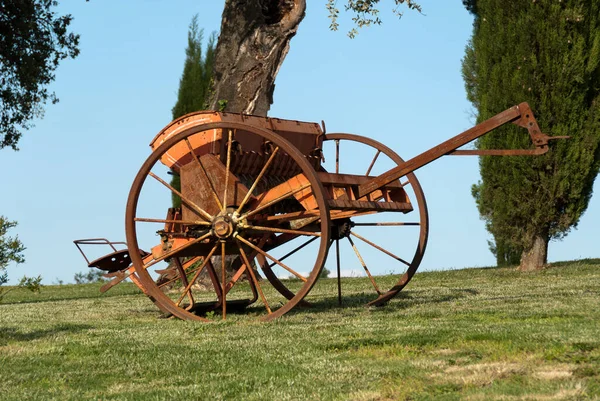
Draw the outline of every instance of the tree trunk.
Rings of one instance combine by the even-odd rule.
[[[530,249],[524,250],[521,257],[521,263],[517,270],[524,271],[530,271],[541,270],[547,262],[548,241],[548,237],[539,235],[534,238],[533,244]]]
[[[289,50],[290,39],[296,34],[299,25],[305,15],[306,0],[226,0],[222,17],[222,23],[215,53],[213,84],[212,92],[209,99],[209,109],[214,110],[222,110],[230,112],[266,116],[272,102],[276,76]],[[233,274],[232,266],[234,257],[226,257],[227,275]],[[212,262],[219,273],[221,268],[221,256],[212,256]],[[256,266],[252,266],[256,276],[260,278]]]
[[[226,0],[222,17],[221,30],[216,49],[213,91],[209,103],[211,109],[266,116],[272,102],[276,76],[283,61],[289,50],[289,44],[305,14],[306,0]]]

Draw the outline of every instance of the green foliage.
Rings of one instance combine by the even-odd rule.
[[[183,71],[180,81],[177,100],[175,105],[172,110],[173,119],[176,119],[186,114],[207,109],[210,93],[212,89],[215,51],[216,33],[211,34],[204,53],[202,49],[203,39],[203,30],[198,27],[198,15],[196,14],[192,19],[188,32],[188,45],[185,52],[186,54]],[[174,173],[170,185],[179,191],[181,187],[179,175]],[[172,198],[173,207],[177,208],[181,207],[181,201],[180,197],[173,193]]]
[[[198,27],[198,14],[192,18],[188,32],[188,45],[185,51],[186,55],[183,72],[180,81],[177,101],[172,110],[173,120],[186,114],[197,111],[207,109],[208,105],[207,103],[212,84],[213,70],[215,51],[216,33],[211,34],[204,53],[202,49],[203,35],[203,30]]]
[[[74,280],[76,284],[85,284],[90,283],[103,282],[107,280],[104,276],[104,274],[102,271],[95,269],[90,269],[87,273],[81,272],[74,274]]]
[[[220,99],[222,100],[218,100],[217,105],[218,103],[218,111],[222,112],[225,111],[226,108],[228,103],[228,100],[224,99]]]
[[[40,274],[36,277],[29,277],[23,276],[20,280],[18,286],[26,289],[30,291],[35,293],[39,293],[41,290],[41,282],[42,278]]]
[[[4,216],[0,216],[0,271],[4,272],[9,263],[13,262],[18,264],[24,262],[24,258],[22,252],[26,249],[17,237],[8,237],[7,234],[10,229],[17,226],[17,222],[7,220]]]
[[[474,31],[463,61],[463,73],[468,98],[478,111],[478,123],[522,101],[527,101],[533,109],[542,131],[550,135],[570,135],[572,139],[553,142],[548,154],[537,157],[480,157],[481,182],[472,187],[479,211],[495,241],[500,260],[531,247],[534,238],[560,239],[575,227],[587,207],[600,166],[600,2],[579,0],[521,0],[508,2],[500,0],[478,0],[464,3],[475,13]],[[531,147],[531,140],[524,129],[512,125],[498,130],[481,138],[476,145],[479,149]]]
[[[600,291],[600,265],[597,261],[573,262],[523,276],[511,269],[470,269],[416,274],[408,287],[385,307],[365,309],[366,291],[373,293],[369,278],[341,278],[345,305],[337,307],[335,279],[320,280],[309,295],[312,308],[299,308],[271,323],[257,322],[252,307],[247,313],[229,314],[224,322],[216,312],[208,324],[160,318],[157,308],[131,283],[124,283],[101,295],[98,284],[49,286],[35,297],[24,291],[13,291],[0,310],[0,344],[2,355],[0,390],[2,400],[86,400],[109,399],[142,400],[502,400],[596,400],[600,394]],[[274,288],[260,284],[269,300],[276,294]]]
[[[380,25],[382,22],[379,16],[378,4],[381,0],[346,0],[344,5],[345,11],[353,13],[352,20],[355,26],[348,33],[349,38],[354,38],[358,33],[358,29],[374,25]],[[327,0],[326,7],[329,13],[330,23],[330,29],[336,31],[339,26],[338,19],[339,15],[339,11],[336,7],[337,0]],[[399,9],[401,5],[405,5],[409,9],[421,12],[421,6],[413,0],[393,0],[393,13],[400,18],[403,14]]]
[[[54,72],[61,61],[67,58],[75,58],[79,52],[78,46],[79,36],[67,31],[72,19],[71,15],[57,16],[53,9],[58,3],[52,0],[23,0],[21,1],[2,1],[0,5],[0,88],[0,149],[9,146],[18,151],[17,143],[23,131],[32,127],[31,119],[43,116],[43,106],[49,98],[53,104],[58,101],[54,93],[49,93],[47,87],[55,78]]]
[[[328,278],[331,273],[329,269],[327,269],[324,265],[319,275],[319,278]]]
[[[8,274],[6,269],[9,264],[13,262],[18,264],[24,262],[24,257],[22,252],[26,249],[17,237],[7,237],[8,230],[16,226],[16,222],[7,220],[4,216],[0,216],[0,300],[0,302],[9,290],[1,287],[8,282]]]
[[[6,269],[10,263],[14,263],[19,264],[24,262],[23,252],[26,249],[17,237],[7,237],[8,229],[18,226],[16,222],[7,220],[4,216],[0,216],[0,286],[5,285],[8,281],[8,274]],[[17,287],[25,288],[33,292],[40,292],[42,276],[31,278],[24,276],[20,281]],[[6,289],[0,288],[0,302],[8,292],[15,288]]]

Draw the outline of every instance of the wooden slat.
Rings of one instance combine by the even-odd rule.
[[[406,213],[413,210],[411,203],[395,202],[381,202],[363,201],[344,199],[336,199],[334,200],[328,200],[329,205],[332,210],[345,210],[368,211],[393,211]]]

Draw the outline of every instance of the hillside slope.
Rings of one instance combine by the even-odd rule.
[[[276,322],[265,324],[252,319],[252,314],[232,315],[224,323],[214,316],[215,324],[202,324],[162,318],[152,303],[131,284],[120,285],[104,295],[98,294],[98,285],[70,285],[45,287],[39,295],[14,290],[0,306],[0,400],[44,399],[78,400],[89,399],[257,399],[332,400],[435,399],[518,400],[600,399],[600,259],[559,263],[541,272],[524,274],[510,269],[471,269],[417,274],[406,290],[385,308],[368,309],[363,306],[369,283],[364,279],[344,279],[345,307],[337,308],[335,279],[321,280],[309,296],[314,308],[294,311]]]

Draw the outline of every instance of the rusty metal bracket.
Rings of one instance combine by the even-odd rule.
[[[525,102],[508,109],[448,140],[397,166],[359,186],[358,191],[358,196],[363,197],[395,180],[420,168],[445,155],[475,155],[506,156],[539,155],[548,152],[548,141],[556,139],[564,139],[569,137],[561,136],[551,137],[541,133],[536,120],[528,104]],[[513,123],[527,129],[534,145],[534,149],[456,150],[460,147],[478,138],[507,123]]]
[[[107,245],[112,248],[113,252],[117,252],[115,245],[123,245],[127,246],[126,242],[112,242],[105,238],[90,238],[88,239],[81,239],[73,241],[76,246],[88,264],[89,266],[90,262],[81,247],[81,245]]]

